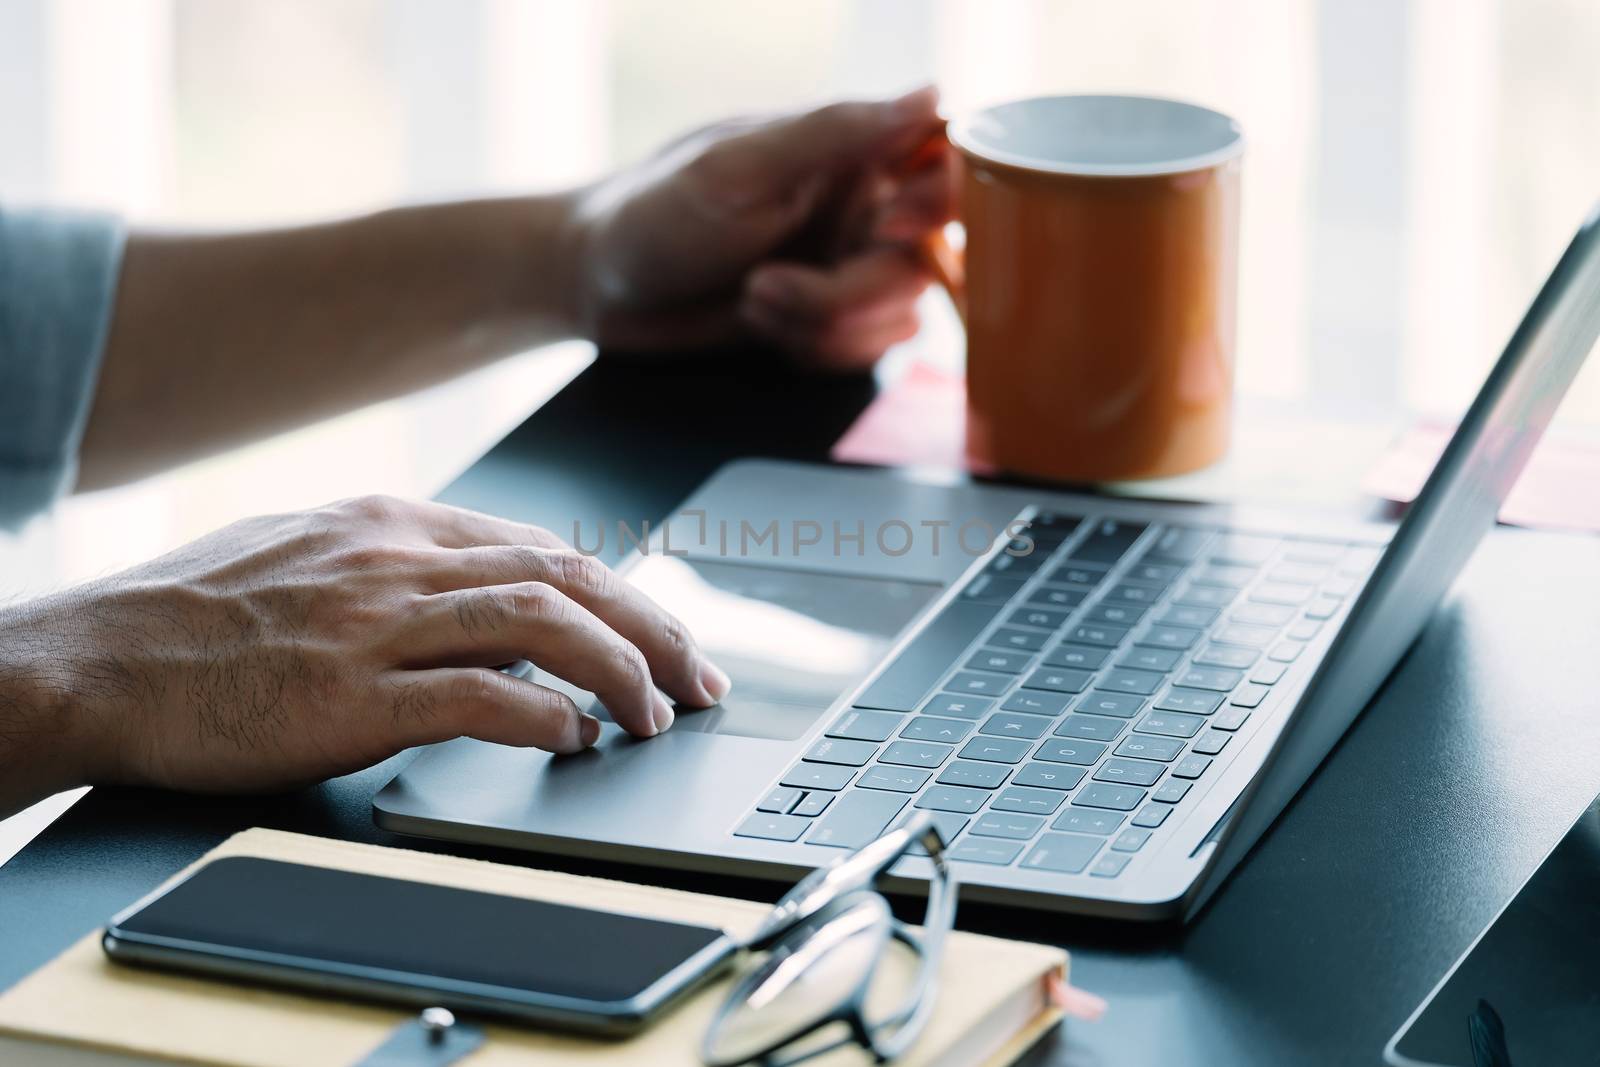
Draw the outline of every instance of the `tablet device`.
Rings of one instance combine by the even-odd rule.
[[[1599,801],[1586,811],[1521,890],[1454,966],[1390,1042],[1384,1057],[1394,1067],[1523,1067],[1593,1063],[1600,1054],[1600,805]]]

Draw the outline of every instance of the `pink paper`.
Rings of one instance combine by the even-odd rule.
[[[963,377],[918,361],[897,382],[881,392],[834,445],[830,455],[838,462],[900,466],[930,466],[960,469],[967,468],[964,455],[965,386]]]
[[[1533,528],[1594,532],[1600,531],[1600,448],[1548,434],[1536,449],[1528,465],[1502,507],[1499,517],[1503,523]],[[1436,421],[1424,421],[1406,432],[1363,480],[1364,491],[1401,504],[1413,501],[1453,432],[1453,427]]]

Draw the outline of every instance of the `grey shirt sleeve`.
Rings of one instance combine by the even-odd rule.
[[[70,489],[76,477],[77,455],[92,398],[111,317],[124,239],[122,226],[109,216],[55,211],[0,209],[0,526],[16,526]]]

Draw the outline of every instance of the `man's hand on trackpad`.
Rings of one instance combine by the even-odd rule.
[[[436,504],[363,497],[317,511],[244,520],[134,570],[0,612],[3,697],[53,740],[33,773],[35,790],[98,782],[139,783],[209,791],[266,789],[313,781],[368,766],[406,747],[463,736],[566,753],[594,744],[601,724],[555,690],[487,668],[522,658],[577,687],[594,692],[628,733],[647,738],[670,726],[674,714],[662,693],[687,706],[709,706],[728,690],[727,676],[702,656],[683,625],[592,557],[582,555],[545,530]]]

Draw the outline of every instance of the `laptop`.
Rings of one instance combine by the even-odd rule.
[[[1600,211],[1585,222],[1536,297],[1404,520],[1396,526],[1234,506],[1120,500],[882,470],[743,460],[720,470],[655,531],[578,529],[578,547],[596,551],[613,535],[643,541],[622,566],[627,577],[681,617],[735,682],[721,706],[681,714],[665,735],[639,742],[607,723],[594,750],[566,757],[460,739],[426,749],[373,799],[376,823],[399,833],[659,866],[792,880],[923,809],[933,813],[969,900],[1143,920],[1187,918],[1200,908],[1299,790],[1403,655],[1483,536],[1600,332]],[[927,884],[929,860],[909,855],[893,870],[889,888],[914,894]]]

